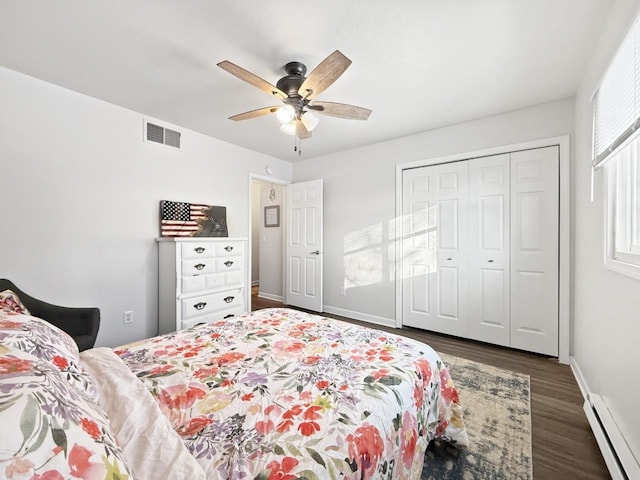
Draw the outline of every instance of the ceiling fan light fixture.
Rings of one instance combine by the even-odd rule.
[[[278,107],[276,111],[276,117],[279,122],[283,125],[289,124],[295,117],[295,110],[293,106],[288,104]]]
[[[308,131],[311,131],[318,125],[319,121],[319,117],[311,112],[307,110],[301,118],[301,120],[304,125]]]
[[[291,120],[291,121],[287,123],[283,123],[280,128],[280,130],[284,133],[288,135],[295,135],[296,133],[296,122],[295,120]]]

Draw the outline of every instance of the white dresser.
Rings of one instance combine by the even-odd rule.
[[[244,313],[248,308],[247,241],[243,238],[216,238],[212,237],[186,238],[163,238],[157,238],[159,246],[159,334],[167,333],[190,327],[201,322],[210,322]]]

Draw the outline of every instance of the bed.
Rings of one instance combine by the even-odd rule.
[[[419,479],[427,445],[435,438],[463,447],[469,444],[456,389],[437,353],[424,344],[403,337],[289,309],[267,309],[118,347],[89,349],[78,354],[77,346],[64,332],[24,311],[4,308],[0,313],[0,478],[46,480],[69,478],[98,479],[206,479],[253,479],[396,478]]]

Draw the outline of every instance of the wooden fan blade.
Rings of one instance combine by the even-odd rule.
[[[352,105],[332,102],[317,101],[306,107],[320,114],[342,118],[361,120],[367,120],[372,111],[369,109]]]
[[[276,95],[282,98],[287,98],[287,95],[280,89],[252,73],[228,61],[223,61],[217,64],[217,65],[229,73],[270,95]]]
[[[278,106],[274,106],[270,107],[266,107],[250,111],[235,115],[228,118],[231,120],[237,121],[250,119],[262,116],[273,113],[277,110]]]
[[[301,139],[304,139],[309,138],[313,135],[311,133],[306,127],[300,119],[296,120],[296,136]]]
[[[298,90],[298,94],[306,98],[314,98],[324,91],[328,87],[338,78],[342,75],[352,62],[338,50],[336,50],[319,64],[308,76]]]

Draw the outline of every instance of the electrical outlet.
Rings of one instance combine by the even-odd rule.
[[[129,324],[133,323],[133,311],[125,311],[123,314],[123,324]]]
[[[345,296],[346,294],[346,290],[344,286],[341,286],[340,289],[340,294],[341,296]]]

